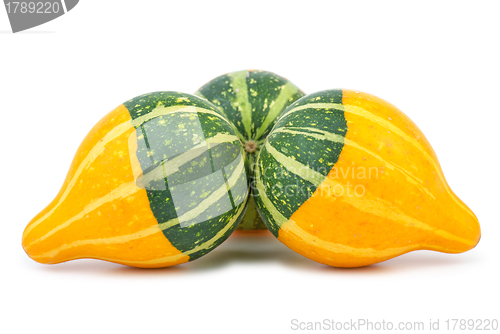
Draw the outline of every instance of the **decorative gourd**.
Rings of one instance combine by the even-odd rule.
[[[229,73],[218,77],[205,84],[195,94],[208,100],[218,107],[223,113],[236,127],[238,135],[244,144],[250,166],[251,175],[256,157],[269,132],[275,123],[276,118],[293,102],[305,95],[299,88],[286,79],[271,72],[255,70],[246,70]],[[256,210],[252,195],[249,200],[248,210],[237,229],[245,230],[267,229]]]
[[[221,244],[233,231],[242,217],[248,197],[249,187],[243,149],[234,128],[214,105],[196,96],[174,92],[157,92],[137,97],[122,104],[103,118],[87,135],[77,152],[61,191],[50,205],[37,215],[27,226],[23,235],[23,246],[28,255],[37,262],[51,264],[81,258],[95,258],[137,267],[165,267],[193,260],[202,256]]]
[[[346,90],[328,90],[305,96],[285,110],[274,127],[260,153],[255,171],[256,184],[258,192],[255,197],[258,208],[271,232],[289,248],[315,261],[336,267],[358,267],[380,262],[411,251],[422,249],[451,253],[458,253],[473,249],[480,239],[480,226],[474,214],[451,190],[446,182],[435,154],[425,137],[412,121],[394,106],[372,95]]]

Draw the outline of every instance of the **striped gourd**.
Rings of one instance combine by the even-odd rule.
[[[250,166],[251,174],[256,157],[269,132],[275,123],[276,118],[290,105],[298,99],[305,95],[300,89],[288,80],[271,72],[255,70],[246,70],[229,73],[218,77],[205,84],[194,94],[206,99],[216,105],[235,126],[239,137],[244,144]],[[253,230],[266,228],[255,208],[254,199],[250,196],[248,210],[238,228],[244,230]]]
[[[95,258],[138,267],[162,267],[174,265],[199,258],[216,247],[230,235],[242,218],[248,198],[249,188],[244,153],[233,126],[212,104],[196,96],[174,92],[157,92],[137,97],[122,104],[103,118],[87,135],[77,152],[61,190],[53,202],[30,222],[23,235],[23,247],[31,258],[42,263],[57,263],[80,258]]]
[[[257,191],[256,202],[267,226],[275,236],[290,248],[307,257],[324,264],[341,267],[356,267],[380,262],[414,250],[423,249],[452,253],[459,253],[472,249],[480,240],[480,228],[476,216],[451,190],[446,182],[434,152],[422,133],[411,120],[391,104],[371,95],[347,90],[330,90],[308,95],[300,99],[282,113],[260,153],[255,171]]]

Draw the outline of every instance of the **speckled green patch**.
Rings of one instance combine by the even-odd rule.
[[[246,140],[252,140],[259,141],[267,136],[281,112],[294,102],[305,95],[301,90],[286,79],[271,72],[254,70],[255,71],[242,71],[234,72],[220,76],[212,80],[199,89],[195,94],[204,98],[218,106],[231,122],[235,125],[242,137]],[[247,112],[250,112],[250,126],[246,128],[244,120]]]
[[[124,103],[129,111],[136,129],[137,143],[137,155],[143,174],[136,182],[138,186],[146,189],[152,211],[168,240],[181,252],[187,252],[192,260],[204,255],[224,241],[232,232],[242,218],[241,214],[236,218],[240,208],[247,204],[248,190],[247,169],[242,148],[234,128],[215,106],[196,96],[174,92],[158,92],[140,96]]]
[[[252,152],[246,152],[251,170],[251,177],[253,177],[253,167],[257,156],[267,136],[274,125],[278,116],[292,103],[305,95],[299,88],[285,78],[270,72],[255,70],[251,71],[242,71],[234,72],[220,76],[212,80],[199,89],[195,94],[208,100],[218,107],[236,127],[238,134],[243,143],[250,141],[256,142],[256,150]],[[262,229],[264,225],[258,213],[249,208],[244,219],[245,223],[239,229]],[[253,226],[250,222],[254,221]]]
[[[308,199],[321,183],[338,160],[344,145],[344,139],[347,132],[347,124],[342,103],[342,90],[332,90],[315,93],[302,98],[285,110],[273,129],[261,151],[257,165],[258,170],[256,182],[261,184],[264,193],[260,192],[255,198],[257,206],[261,213],[267,226],[276,237],[278,232],[284,219],[289,219],[296,210]],[[322,103],[336,104],[336,108],[325,108],[314,105]]]

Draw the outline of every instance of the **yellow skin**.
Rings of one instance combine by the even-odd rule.
[[[448,253],[460,253],[474,248],[481,236],[479,223],[475,215],[451,190],[444,177],[435,153],[423,134],[411,120],[394,106],[372,95],[343,90],[343,102],[348,129],[343,149],[337,163],[310,199],[303,204],[279,230],[279,240],[295,251],[318,262],[337,267],[359,267],[383,261],[414,250],[433,250]],[[353,189],[356,185],[363,186],[357,188],[357,196]],[[365,177],[357,172],[365,169]],[[352,167],[356,171],[353,178]],[[348,186],[352,190],[347,194]]]
[[[80,258],[96,258],[137,267],[163,267],[187,262],[189,258],[174,247],[163,234],[150,208],[146,190],[137,186],[134,175],[142,173],[137,157],[130,156],[129,152],[135,152],[137,146],[135,130],[128,111],[124,105],[120,105],[101,120],[84,139],[75,156],[63,186],[56,198],[28,224],[24,232],[22,244],[27,254],[35,261],[46,264],[53,264]]]

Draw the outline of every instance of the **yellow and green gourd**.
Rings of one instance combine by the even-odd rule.
[[[255,198],[259,212],[270,231],[291,249],[318,262],[339,267],[357,267],[379,262],[414,250],[425,249],[458,254],[473,248],[480,239],[480,228],[475,214],[449,189],[431,145],[413,122],[394,106],[374,96],[347,90],[323,91],[300,98],[304,94],[288,81],[269,72],[242,71],[215,78],[196,93],[211,102],[195,96],[173,92],[160,92],[143,95],[126,102],[108,114],[90,131],[78,150],[61,190],[54,200],[28,224],[23,235],[23,247],[29,256],[40,263],[57,263],[80,258],[94,258],[139,267],[165,267],[193,260],[209,252],[225,240],[242,220],[249,197],[249,176],[255,178]],[[244,229],[259,229],[259,215],[250,205]],[[248,167],[247,159],[257,163],[252,169]]]
[[[305,95],[298,87],[285,78],[271,72],[256,70],[243,70],[222,75],[210,81],[200,88],[195,94],[206,99],[218,107],[225,116],[235,125],[237,133],[245,148],[250,167],[250,177],[253,178],[253,166],[257,156],[267,136],[274,125],[277,117],[291,104]],[[266,228],[256,209],[254,199],[250,196],[247,211],[242,221],[238,227],[239,230],[260,230]]]
[[[54,200],[28,224],[23,235],[23,246],[28,255],[37,262],[49,264],[82,258],[94,258],[137,267],[165,267],[197,259],[221,244],[234,230],[243,216],[249,192],[245,155],[234,127],[218,109],[210,103],[196,96],[174,92],[157,92],[137,97],[122,104],[103,118],[88,134],[78,149],[62,188]]]
[[[255,198],[259,210],[267,226],[276,237],[291,249],[315,261],[336,267],[359,267],[383,261],[411,251],[423,249],[451,253],[459,253],[472,249],[478,242],[481,235],[479,223],[473,212],[452,192],[445,179],[435,153],[423,134],[411,120],[394,106],[372,95],[343,89],[324,91],[305,96],[287,108],[277,121],[261,150],[255,170],[257,192]]]

